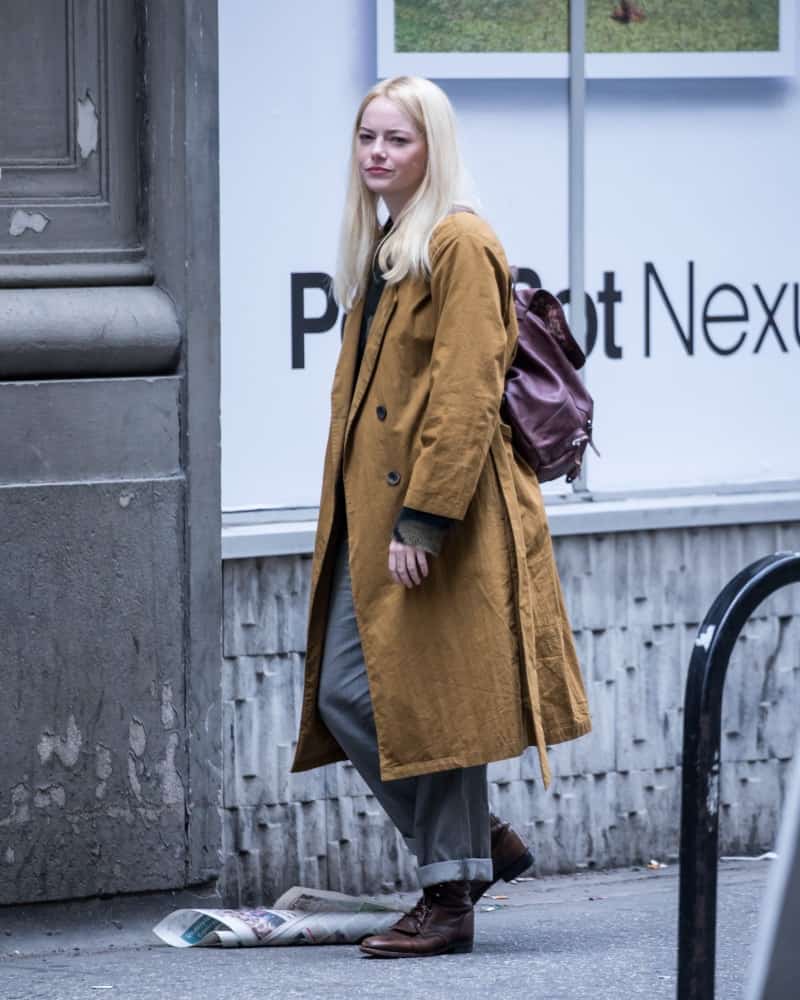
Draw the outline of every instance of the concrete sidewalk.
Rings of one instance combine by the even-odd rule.
[[[678,878],[677,865],[654,872],[634,869],[541,878],[491,890],[507,899],[484,898],[477,920],[475,953],[424,960],[383,961],[363,959],[355,946],[242,949],[170,949],[152,935],[151,928],[166,913],[181,906],[215,906],[214,897],[183,893],[66,904],[49,904],[0,910],[0,1000],[73,1000],[106,997],[110,1000],[298,998],[351,999],[356,997],[413,1000],[519,998],[543,1000],[627,1000],[632,997],[675,998]],[[716,996],[721,1000],[739,1000],[755,937],[759,907],[769,868],[768,861],[721,862]]]

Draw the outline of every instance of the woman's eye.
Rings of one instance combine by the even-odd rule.
[[[408,143],[408,140],[404,138],[399,137],[395,137],[393,140],[394,144],[404,145]]]

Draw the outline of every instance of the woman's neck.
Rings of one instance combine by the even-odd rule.
[[[399,216],[409,201],[410,197],[403,195],[384,195],[383,198],[384,203],[389,213],[389,217],[394,220],[397,220]]]

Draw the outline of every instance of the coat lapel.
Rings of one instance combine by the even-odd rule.
[[[363,296],[354,306],[345,321],[341,348],[332,386],[331,401],[332,417],[344,422],[347,418],[353,393],[359,334],[365,304]]]
[[[345,445],[374,371],[386,331],[397,304],[398,286],[394,284],[385,287],[371,325],[350,405],[345,435]],[[355,341],[356,348],[363,307],[363,301],[357,315],[358,321],[348,333]]]

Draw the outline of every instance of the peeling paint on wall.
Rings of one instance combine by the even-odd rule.
[[[184,788],[182,780],[175,765],[175,754],[180,742],[179,733],[172,733],[169,737],[165,759],[157,764],[156,768],[161,779],[162,791],[162,802],[166,805],[178,805],[183,807],[184,801]]]
[[[132,753],[139,758],[143,756],[146,746],[146,732],[143,724],[138,718],[133,717],[129,725],[129,742]]]
[[[130,748],[128,756],[128,778],[131,789],[138,802],[142,800],[142,793],[140,776],[144,769],[141,759],[145,753],[147,739],[145,727],[138,718],[133,717],[129,724],[129,742]]]
[[[161,694],[161,718],[162,726],[166,729],[174,728],[177,722],[177,713],[174,707],[173,700],[173,691],[171,682],[162,683]]]
[[[63,808],[65,804],[66,798],[65,790],[63,786],[59,784],[54,784],[37,788],[34,797],[34,807],[43,809],[53,805]]]
[[[70,715],[67,724],[66,737],[59,736],[48,730],[44,731],[39,741],[37,749],[42,764],[48,763],[54,754],[65,767],[74,767],[79,758],[82,741],[82,735],[77,726],[74,716]]]
[[[139,802],[142,798],[141,789],[141,784],[138,777],[137,770],[137,761],[132,751],[130,751],[128,757],[128,778],[130,786],[134,795]]]
[[[16,209],[11,215],[10,219],[9,232],[10,235],[16,237],[23,235],[26,231],[30,230],[38,234],[42,232],[50,222],[49,218],[41,212],[31,212],[21,209]]]
[[[120,819],[131,825],[134,821],[134,814],[129,807],[110,806],[105,811],[105,815],[112,819]]]
[[[29,822],[30,818],[30,809],[29,804],[30,792],[26,785],[20,783],[14,786],[11,791],[11,811],[8,816],[0,820],[0,827],[18,826]]]
[[[102,745],[98,744],[95,748],[96,759],[95,766],[96,775],[99,780],[95,790],[96,799],[103,799],[105,795],[107,786],[107,782],[111,775],[113,770],[112,763],[112,757],[110,749]]]
[[[77,140],[82,160],[86,160],[92,153],[96,152],[98,140],[98,117],[95,104],[88,89],[84,98],[77,98]]]

